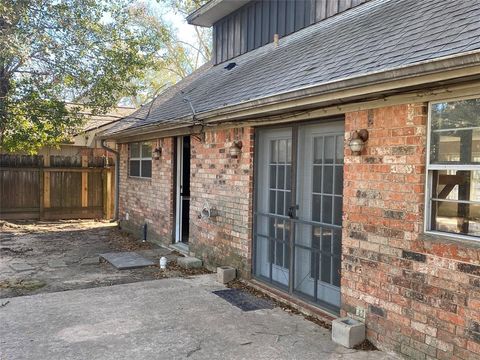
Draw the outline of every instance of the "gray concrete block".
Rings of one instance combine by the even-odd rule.
[[[222,267],[217,267],[217,281],[223,284],[225,284],[235,279],[236,277],[236,269],[232,267],[228,266],[220,266]]]
[[[202,262],[200,259],[193,257],[180,257],[176,260],[178,265],[186,269],[197,268],[203,267],[202,266]]]
[[[35,270],[35,268],[29,264],[27,263],[12,263],[14,264],[10,264],[10,266],[13,270],[17,272],[30,271]]]
[[[361,343],[365,338],[365,324],[357,320],[347,317],[343,318],[339,318],[332,321],[332,341],[333,341],[343,346],[348,348],[352,348],[356,345]]]
[[[47,262],[48,266],[52,268],[58,268],[67,267],[67,265],[64,260],[58,259],[52,259]]]
[[[138,268],[156,265],[153,262],[134,252],[115,252],[113,253],[105,253],[98,255],[104,259],[111,264],[116,268],[120,270]]]

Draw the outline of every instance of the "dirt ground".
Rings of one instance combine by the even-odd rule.
[[[74,221],[40,222],[0,222],[0,298],[7,298],[17,296],[119,284],[170,277],[187,276],[192,272],[185,272],[173,262],[180,255],[147,242],[143,242],[118,229],[115,223],[85,220]],[[134,251],[151,260],[158,265],[145,268],[126,270],[117,270],[108,263],[99,261],[98,254],[117,251]],[[160,270],[158,264],[160,256],[166,256],[169,261],[168,270]]]

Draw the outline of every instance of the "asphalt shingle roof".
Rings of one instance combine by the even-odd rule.
[[[226,64],[213,65],[207,64],[190,76],[162,94],[151,104],[146,105],[108,130],[107,134],[154,123],[169,125],[192,113],[190,107],[184,100],[186,94],[197,113],[208,111],[309,86],[393,69],[451,55],[480,50],[480,0],[373,0],[367,3],[299,31],[280,40],[278,48],[270,44],[242,55],[228,62],[235,62],[236,66],[230,71],[224,68]]]

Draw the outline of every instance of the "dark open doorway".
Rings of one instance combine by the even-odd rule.
[[[190,199],[190,161],[191,155],[190,136],[177,137],[176,166],[176,216],[175,239],[175,243],[188,243],[189,235],[189,221]]]

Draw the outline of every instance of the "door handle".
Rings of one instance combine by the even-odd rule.
[[[299,205],[293,205],[295,206],[290,206],[288,210],[288,214],[289,218],[293,219],[296,218],[296,211],[299,207]]]

